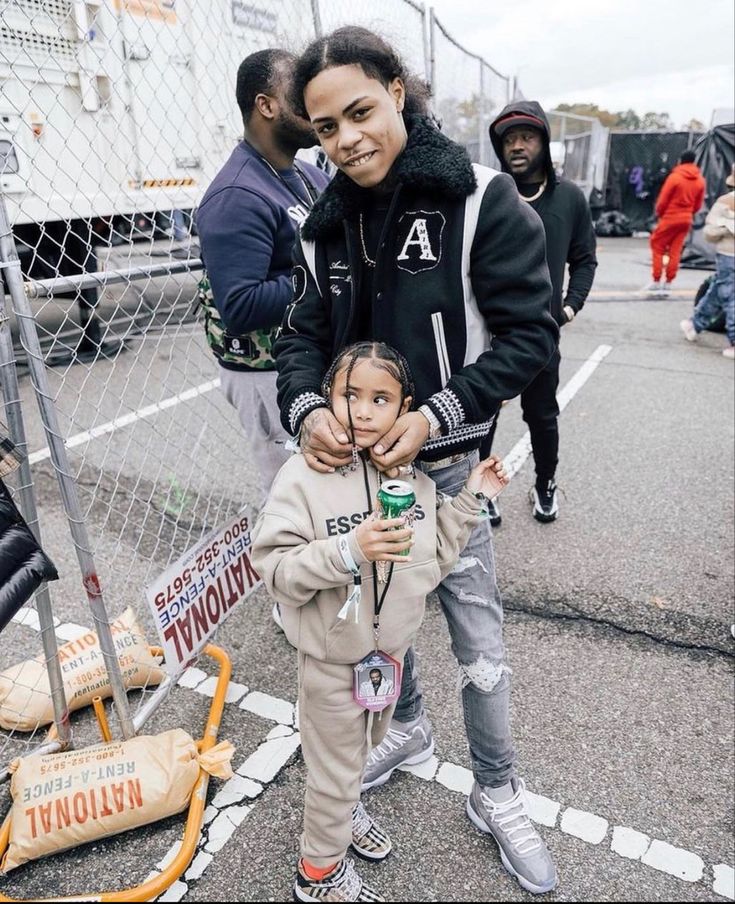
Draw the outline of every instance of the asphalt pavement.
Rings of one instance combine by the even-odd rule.
[[[505,641],[513,674],[512,725],[520,772],[534,796],[533,813],[558,865],[560,884],[549,901],[720,901],[735,898],[733,656],[734,363],[723,358],[724,335],[706,332],[695,345],[685,342],[678,328],[706,272],[682,269],[670,300],[649,300],[638,291],[649,279],[645,239],[603,239],[594,293],[577,319],[562,332],[562,389],[603,346],[605,355],[572,397],[561,416],[560,517],[550,526],[534,522],[528,500],[534,466],[528,458],[500,499],[503,523],[494,533],[498,577],[506,608]],[[294,718],[296,666],[294,654],[271,620],[269,599],[261,589],[236,610],[217,638],[233,658],[232,686],[219,734],[235,743],[236,781],[210,783],[207,822],[198,853],[186,876],[159,900],[210,901],[288,901],[298,846],[305,775]],[[492,841],[476,832],[463,811],[469,761],[447,628],[436,599],[431,598],[418,641],[426,699],[436,738],[435,760],[419,770],[397,773],[387,785],[366,794],[366,807],[391,833],[395,851],[384,864],[358,868],[391,901],[502,901],[531,899],[504,871]],[[23,867],[0,884],[2,894],[32,896],[85,893],[143,880],[166,856],[182,831],[183,819],[175,816],[147,828]],[[201,672],[190,672],[150,725],[154,732],[181,724],[195,734],[205,717],[213,669],[200,662]],[[41,522],[60,566],[74,558],[54,496],[49,461],[33,466],[40,491]],[[494,449],[505,455],[522,439],[525,429],[516,400],[502,411]],[[3,637],[2,668],[39,642],[34,627],[14,624]],[[89,612],[64,577],[54,612],[62,622],[90,624]],[[253,468],[245,455],[212,481],[239,484],[244,498],[256,501]],[[115,603],[132,602],[142,614],[141,585],[150,572],[132,562],[128,584],[116,590]],[[91,508],[96,543],[113,543],[114,518],[98,518]],[[144,480],[151,465],[143,447],[126,451],[128,465]],[[97,457],[90,442],[87,464],[104,472],[115,450]],[[150,354],[150,380],[170,365],[165,355]],[[218,431],[238,429],[223,403]],[[30,424],[31,450],[44,445],[40,428]],[[88,713],[77,720],[80,737],[93,730]],[[30,381],[23,377],[22,393],[30,408]],[[67,391],[74,392],[74,368],[66,374]],[[117,371],[101,380],[124,379]]]

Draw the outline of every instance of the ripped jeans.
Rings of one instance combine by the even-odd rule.
[[[503,662],[504,652],[502,633],[503,611],[495,576],[495,567],[489,518],[485,519],[473,531],[456,567],[436,589],[449,627],[453,652],[458,662],[464,718],[474,776],[479,784],[496,788],[513,778],[515,756],[509,723],[510,681],[508,671]],[[423,707],[418,665],[413,648],[409,648],[404,659],[401,693],[393,718],[399,722],[410,722],[421,714]],[[466,458],[441,469],[428,472],[440,492],[452,497],[458,494],[479,458],[479,452],[473,452]]]

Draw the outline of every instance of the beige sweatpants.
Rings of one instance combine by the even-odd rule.
[[[301,839],[301,856],[318,868],[325,868],[343,859],[351,842],[352,810],[359,800],[362,774],[370,749],[382,741],[389,727],[394,705],[373,715],[370,746],[367,737],[369,712],[356,704],[352,698],[353,666],[324,662],[299,652],[299,722],[302,750],[307,769],[303,835]],[[402,663],[405,653],[404,649],[390,655]]]

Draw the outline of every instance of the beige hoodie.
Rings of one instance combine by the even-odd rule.
[[[279,470],[267,502],[257,519],[253,536],[252,561],[272,597],[280,602],[283,625],[288,640],[304,654],[333,663],[357,663],[374,648],[372,627],[374,604],[372,568],[360,551],[352,529],[369,514],[362,465],[355,472],[323,474],[309,468],[302,455],[296,455]],[[404,649],[411,643],[423,618],[426,596],[454,566],[472,531],[483,515],[480,502],[465,488],[453,499],[437,495],[434,481],[419,471],[411,481],[417,500],[415,543],[411,552],[411,562],[396,564],[380,618],[380,648],[389,653]],[[359,622],[355,623],[353,606],[346,620],[337,617],[352,589],[352,576],[345,566],[337,544],[340,534],[347,534],[354,559],[360,566],[362,578],[362,601],[359,608]],[[371,500],[374,507],[378,488],[378,472],[368,464]]]
[[[707,241],[716,246],[716,253],[735,257],[735,190],[718,198],[707,215],[704,228],[704,236]]]

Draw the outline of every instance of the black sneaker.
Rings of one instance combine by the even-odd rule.
[[[533,515],[536,520],[543,523],[548,523],[556,520],[558,514],[557,487],[554,480],[552,479],[541,485],[537,484],[533,487],[530,493],[530,500],[533,505]]]
[[[487,510],[491,526],[496,527],[500,525],[502,521],[502,517],[497,504],[496,500],[489,500],[486,505]]]
[[[344,859],[326,876],[320,880],[312,880],[303,875],[300,867],[297,871],[297,877],[293,887],[293,897],[294,901],[315,902],[339,901],[344,902],[385,902],[385,898],[372,888],[364,883],[355,870],[353,861],[349,859]]]

